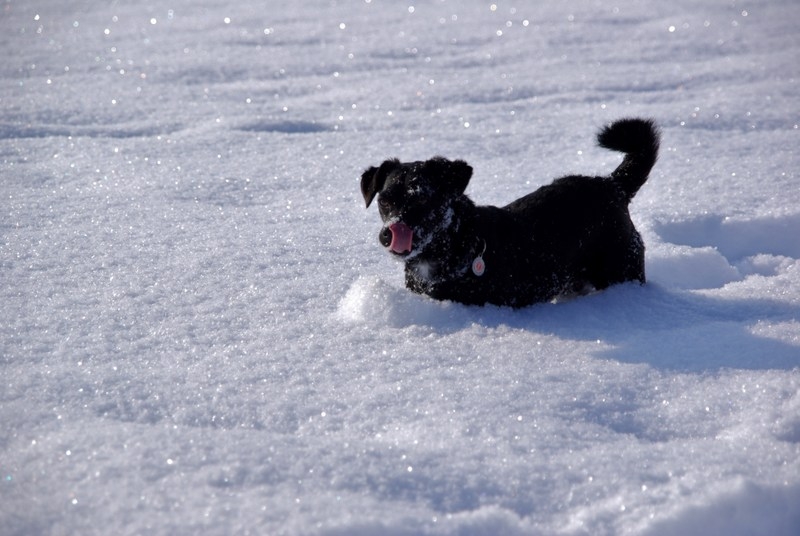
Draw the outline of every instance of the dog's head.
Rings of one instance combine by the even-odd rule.
[[[451,161],[439,156],[426,161],[402,163],[395,159],[385,161],[378,167],[370,167],[361,176],[361,189],[367,208],[376,196],[380,215],[384,224],[379,235],[380,242],[392,252],[404,256],[412,252],[425,241],[440,223],[452,201],[463,194],[470,180],[472,168],[462,160]]]

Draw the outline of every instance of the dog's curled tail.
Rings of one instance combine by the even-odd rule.
[[[597,136],[598,143],[601,147],[625,153],[624,161],[611,173],[611,178],[617,182],[630,201],[647,179],[650,171],[657,159],[658,154],[660,134],[658,128],[653,120],[630,118],[617,121],[603,128]]]

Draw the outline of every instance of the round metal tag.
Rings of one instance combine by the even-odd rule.
[[[473,273],[477,276],[482,276],[485,271],[485,265],[484,261],[480,255],[473,260],[472,269]]]

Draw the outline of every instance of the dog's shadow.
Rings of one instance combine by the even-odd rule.
[[[800,345],[786,343],[786,331],[798,331],[798,308],[787,303],[763,298],[725,299],[694,292],[666,288],[653,283],[642,286],[630,284],[610,289],[605,292],[563,304],[544,306],[522,314],[518,326],[551,333],[562,338],[591,341],[599,340],[612,345],[596,352],[596,357],[631,363],[646,363],[657,368],[690,371],[720,370],[724,368],[747,369],[789,369],[800,367]]]
[[[337,315],[347,321],[368,324],[375,328],[420,328],[442,335],[454,334],[476,324],[490,329],[503,327],[557,336],[561,339],[604,342],[603,349],[596,351],[595,357],[633,363],[646,363],[658,368],[692,371],[716,370],[726,368],[749,369],[791,369],[800,366],[800,346],[784,342],[788,331],[798,331],[798,308],[784,302],[764,298],[724,299],[697,292],[663,287],[656,283],[619,285],[602,292],[558,303],[541,304],[518,310],[493,306],[466,306],[450,302],[440,302],[416,294],[378,278],[362,277],[354,283],[340,304]]]

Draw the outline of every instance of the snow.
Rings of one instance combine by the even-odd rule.
[[[608,3],[580,0],[566,3],[329,1],[278,3],[171,0],[164,3],[5,1],[0,21],[0,251],[0,525],[2,534],[544,535],[799,534],[800,524],[800,212],[798,4],[793,0],[759,3],[736,0]],[[467,160],[476,170],[468,192],[477,203],[504,204],[565,173],[603,174],[616,167],[620,156],[594,146],[600,126],[624,116],[654,117],[663,128],[662,156],[630,209],[647,245],[647,285],[623,285],[585,297],[518,310],[435,302],[404,290],[402,266],[378,245],[379,218],[373,207],[365,211],[357,184],[362,170],[389,157],[418,160],[438,154]]]

